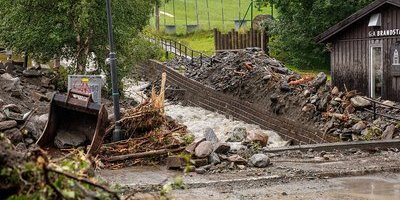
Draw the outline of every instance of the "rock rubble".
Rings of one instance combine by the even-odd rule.
[[[372,104],[356,91],[346,90],[342,91],[337,87],[331,85],[326,74],[320,73],[314,77],[308,75],[302,76],[288,69],[280,62],[256,48],[250,48],[236,52],[231,51],[218,53],[211,58],[195,59],[193,62],[185,58],[178,58],[167,62],[166,65],[182,72],[188,77],[195,80],[216,90],[259,105],[271,112],[302,124],[315,127],[323,133],[344,141],[385,139],[400,138],[400,128],[395,120],[379,116],[375,119],[373,114],[365,109],[372,110]],[[375,112],[400,119],[400,107],[398,103],[377,99],[384,105],[377,105]],[[231,137],[231,141],[242,141],[240,138]],[[393,126],[395,127],[392,135]],[[387,106],[395,106],[395,108]],[[387,130],[386,134],[382,134]]]

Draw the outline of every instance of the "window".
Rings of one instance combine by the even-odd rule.
[[[376,13],[378,14],[373,14],[370,18],[370,20],[368,26],[371,27],[380,27],[382,25],[381,18],[381,13]]]

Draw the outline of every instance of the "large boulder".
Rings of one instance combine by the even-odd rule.
[[[83,146],[86,143],[87,139],[85,135],[83,134],[73,134],[69,132],[59,132],[55,138],[55,139],[54,143],[56,147],[61,149],[66,148]]]
[[[14,120],[7,120],[9,121],[4,121],[0,122],[0,131],[1,131],[13,128],[17,126],[17,122]]]
[[[249,134],[247,138],[248,141],[253,143],[257,143],[261,145],[261,147],[265,147],[268,143],[268,136],[266,134],[258,133],[252,133],[254,132],[250,133]]]
[[[227,141],[228,142],[241,142],[247,137],[247,133],[246,128],[240,127],[235,127],[233,131],[228,133],[229,137]]]
[[[382,135],[382,139],[385,140],[389,140],[393,139],[393,136],[396,128],[395,125],[392,124],[392,125],[387,126],[385,130]]]
[[[365,99],[360,96],[356,96],[350,99],[352,105],[356,108],[363,108],[371,106],[371,102]]]
[[[256,154],[252,156],[249,161],[250,165],[255,166],[253,167],[263,168],[267,167],[270,163],[270,160],[268,156],[264,154]]]
[[[205,142],[202,142],[196,147],[195,152],[195,156],[199,158],[205,158],[209,156],[213,151],[213,146],[212,142],[208,141],[203,141]]]
[[[187,153],[194,154],[195,152],[196,147],[201,143],[207,140],[203,137],[201,138],[194,139],[196,140],[193,142],[185,148],[185,150]]]
[[[213,130],[214,129],[208,128],[206,128],[204,134],[204,138],[208,141],[212,142],[214,144],[218,143],[219,139],[218,141],[218,138]]]
[[[311,85],[316,88],[318,89],[318,88],[326,83],[327,79],[327,75],[325,73],[321,72],[320,72],[314,80],[313,80]]]

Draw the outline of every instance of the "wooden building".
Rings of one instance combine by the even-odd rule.
[[[385,99],[400,101],[400,60],[399,56],[400,52],[400,0],[377,0],[370,4],[329,29],[317,37],[317,41],[321,43],[326,43],[331,52],[331,72],[333,84],[341,88],[345,86],[349,89],[355,89],[364,94],[376,98],[381,97]]]

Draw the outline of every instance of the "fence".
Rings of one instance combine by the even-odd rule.
[[[291,140],[298,144],[309,144],[322,143],[334,141],[334,139],[329,137],[324,137],[322,133],[309,127],[304,126],[303,124],[292,121],[269,112],[264,107],[241,100],[214,90],[186,77],[156,61],[151,60],[146,64],[141,66],[141,72],[148,80],[153,81],[158,80],[163,72],[167,72],[167,84],[177,86],[184,91],[184,102],[189,105],[200,107],[212,111],[218,112],[229,117],[231,116],[237,119],[253,124],[259,125],[261,128],[266,129],[274,130],[286,140]]]
[[[261,3],[251,0],[162,0],[158,12],[151,20],[151,25],[156,27],[157,23],[162,27],[164,27],[166,32],[173,33],[177,32],[182,33],[186,33],[193,29],[211,30],[217,27],[223,30],[229,30],[235,27],[235,23],[240,20],[243,20],[248,23],[242,25],[249,27],[251,26],[251,20],[256,16],[262,14],[267,14],[274,15],[273,7],[271,4]]]
[[[372,110],[365,108],[363,109],[366,111],[373,114],[374,116],[374,120],[378,119],[377,118],[377,116],[385,117],[385,118],[393,120],[400,121],[400,119],[392,115],[382,114],[378,112],[377,111],[377,105],[381,106],[382,107],[387,107],[396,110],[400,110],[400,107],[395,106],[387,105],[381,102],[371,98],[366,97],[362,97],[365,99],[369,101],[370,101],[373,106],[373,110]]]
[[[225,50],[229,50],[242,49],[250,47],[258,47],[262,49],[267,53],[268,53],[268,46],[269,38],[267,34],[263,31],[256,30],[252,29],[242,34],[237,31],[233,30],[225,34],[222,33],[216,29],[214,29],[214,39],[215,47],[216,51]]]

